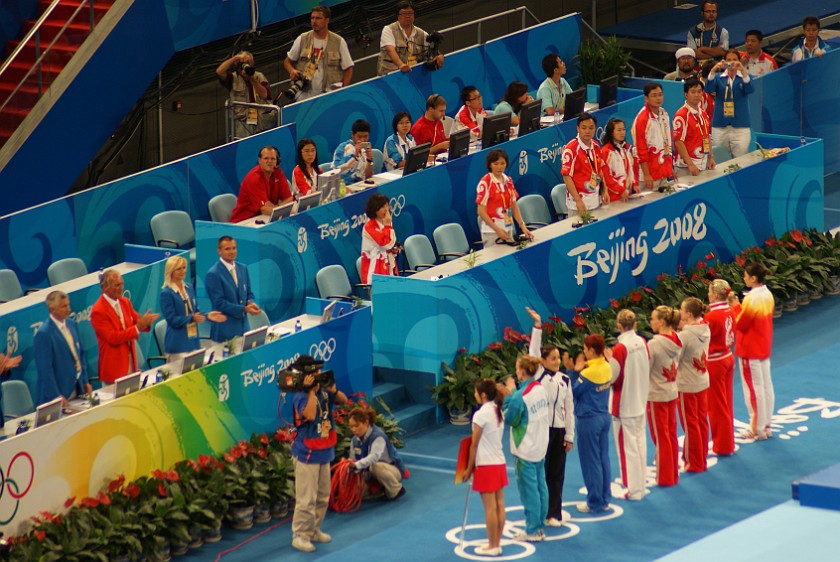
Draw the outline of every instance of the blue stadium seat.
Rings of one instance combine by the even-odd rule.
[[[6,419],[23,416],[35,412],[35,406],[29,388],[25,382],[20,380],[10,380],[2,382],[2,393],[3,409]]]
[[[237,197],[229,192],[212,197],[208,203],[208,209],[212,222],[229,223],[231,214],[237,202]]]
[[[48,267],[47,274],[50,285],[56,285],[86,275],[88,272],[84,263],[80,258],[64,258],[53,263]]]
[[[553,222],[551,216],[548,206],[544,198],[538,194],[531,194],[520,197],[517,201],[517,205],[524,221],[529,229],[533,229],[542,227]]]

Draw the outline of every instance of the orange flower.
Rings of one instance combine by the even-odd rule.
[[[43,541],[46,535],[46,532],[42,530],[37,530],[33,532],[39,542]]]
[[[269,444],[269,440],[267,435],[266,434],[262,434],[260,437],[260,441],[263,445],[267,445]]]
[[[613,298],[610,298],[610,306],[613,308],[619,308],[620,306],[620,302]]]
[[[803,233],[799,230],[794,230],[790,231],[791,238],[796,242],[802,242],[803,238]]]

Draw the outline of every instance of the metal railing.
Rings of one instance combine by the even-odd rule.
[[[44,12],[6,60],[0,67],[0,79],[9,73],[14,63],[22,59],[25,49],[32,43],[35,53],[35,61],[32,66],[12,91],[0,105],[0,113],[5,110],[26,84],[31,83],[34,74],[34,81],[37,86],[37,94],[36,99],[40,99],[46,89],[50,86],[44,84],[44,65],[54,53],[54,47],[59,40],[65,38],[65,33],[70,25],[75,22],[80,13],[87,7],[89,11],[89,28],[83,37],[85,38],[92,32],[96,24],[94,0],[83,0],[68,19],[42,53],[41,44],[42,28],[44,23],[60,4],[60,0],[53,0]]]
[[[275,128],[280,126],[280,121],[281,115],[279,106],[271,104],[262,104],[247,102],[231,101],[229,98],[225,103],[227,114],[227,119],[225,120],[226,128],[226,138],[228,143],[245,137],[240,137],[236,136],[236,125],[237,119],[235,110],[237,107],[250,108],[255,108],[261,113],[273,112],[276,123],[271,128]],[[260,119],[258,114],[258,123],[260,123]]]

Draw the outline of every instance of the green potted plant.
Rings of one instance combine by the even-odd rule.
[[[624,50],[621,41],[614,36],[609,36],[603,39],[598,38],[585,41],[580,44],[578,53],[575,58],[580,70],[582,85],[591,84],[599,84],[602,79],[616,75],[626,74],[626,69],[630,60],[630,53]]]
[[[441,383],[432,388],[432,396],[436,403],[447,408],[450,416],[450,422],[454,425],[467,425],[470,421],[470,416],[473,408],[477,405],[474,396],[474,383],[478,379],[477,370],[467,364],[468,360],[476,362],[475,356],[469,356],[465,353],[459,353],[455,359],[453,367],[442,362],[444,373]]]
[[[242,441],[232,447],[223,456],[225,464],[224,471],[225,491],[224,495],[229,507],[227,516],[229,522],[234,529],[247,529],[253,526],[254,506],[259,505],[267,505],[270,500],[268,492],[268,486],[264,481],[264,468],[253,457],[257,452],[249,441]]]

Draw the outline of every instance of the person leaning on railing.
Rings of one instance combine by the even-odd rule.
[[[381,36],[379,58],[377,68],[377,75],[383,75],[398,70],[405,73],[411,72],[411,66],[426,61],[427,51],[427,33],[418,27],[414,27],[415,8],[413,2],[402,0],[396,4],[397,21],[384,27]],[[444,55],[438,51],[430,62],[434,62],[436,69],[444,65]]]
[[[262,104],[271,104],[271,93],[268,81],[264,74],[255,69],[254,58],[250,52],[241,51],[220,64],[216,71],[216,75],[223,86],[230,91],[230,103],[239,102]],[[266,111],[253,107],[234,105],[233,110],[236,118],[234,135],[238,138],[243,138],[268,129],[276,122],[276,116],[270,111]]]

